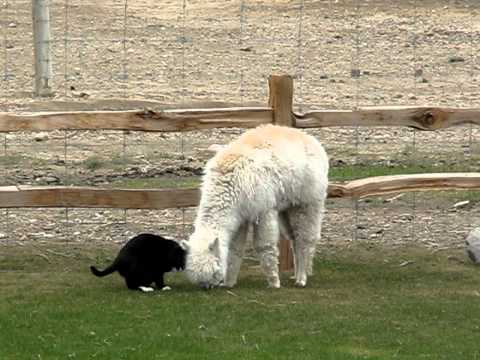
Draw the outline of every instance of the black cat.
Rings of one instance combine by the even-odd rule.
[[[182,271],[185,266],[185,250],[176,242],[172,240],[166,239],[161,236],[145,233],[136,236],[131,239],[124,245],[111,265],[102,271],[92,266],[90,268],[93,274],[100,277],[110,274],[117,271],[124,277],[128,288],[134,290],[152,291],[153,289],[149,287],[154,281],[159,289],[166,288],[164,281],[164,273],[174,270]]]

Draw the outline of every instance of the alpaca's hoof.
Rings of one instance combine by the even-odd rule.
[[[268,287],[271,288],[275,289],[279,289],[281,286],[280,280],[274,280],[276,281],[269,282]]]
[[[234,288],[236,284],[235,283],[233,284],[221,284],[220,287],[223,288],[230,289]]]
[[[303,281],[296,281],[295,284],[296,287],[300,287],[302,288],[306,287],[306,281],[302,280]]]

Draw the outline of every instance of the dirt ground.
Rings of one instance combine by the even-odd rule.
[[[0,111],[21,112],[109,109],[203,107],[237,104],[244,105],[266,105],[268,96],[267,78],[272,73],[289,73],[295,77],[295,109],[300,112],[312,109],[352,109],[359,106],[401,105],[430,105],[450,107],[478,107],[480,72],[480,3],[476,1],[280,1],[167,1],[139,0],[126,2],[118,0],[95,1],[51,0],[53,76],[52,81],[55,97],[47,99],[32,98],[33,66],[30,1],[16,0],[2,2],[0,17]],[[241,133],[242,129],[221,129],[213,131],[167,134],[102,131],[1,134],[0,185],[31,184],[65,184],[110,186],[126,180],[153,179],[175,182],[198,177],[210,154],[206,149],[211,143],[225,143]],[[381,242],[391,246],[416,242],[437,250],[461,246],[468,231],[480,221],[479,194],[447,193],[442,192],[353,201],[329,201],[323,243],[344,246],[352,241]],[[362,167],[414,165],[427,171],[480,171],[480,131],[479,127],[465,126],[432,133],[400,128],[336,128],[310,131],[324,143],[334,167],[357,165]],[[161,211],[57,209],[19,209],[0,212],[0,243],[122,241],[140,231],[155,231],[175,237],[187,237],[195,209]],[[453,206],[465,198],[471,202],[460,209]]]

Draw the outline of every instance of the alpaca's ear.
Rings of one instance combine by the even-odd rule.
[[[190,249],[190,244],[185,240],[181,240],[179,244],[182,249],[186,251],[189,251]]]
[[[209,251],[214,254],[214,255],[218,257],[220,252],[219,249],[219,241],[218,237],[216,238],[215,238],[214,242],[209,245]]]

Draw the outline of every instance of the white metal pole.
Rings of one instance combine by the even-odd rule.
[[[52,94],[51,84],[52,70],[52,65],[50,55],[50,25],[49,4],[49,0],[32,0],[33,31],[34,41],[35,76],[35,85],[34,92],[36,96],[51,96]]]

